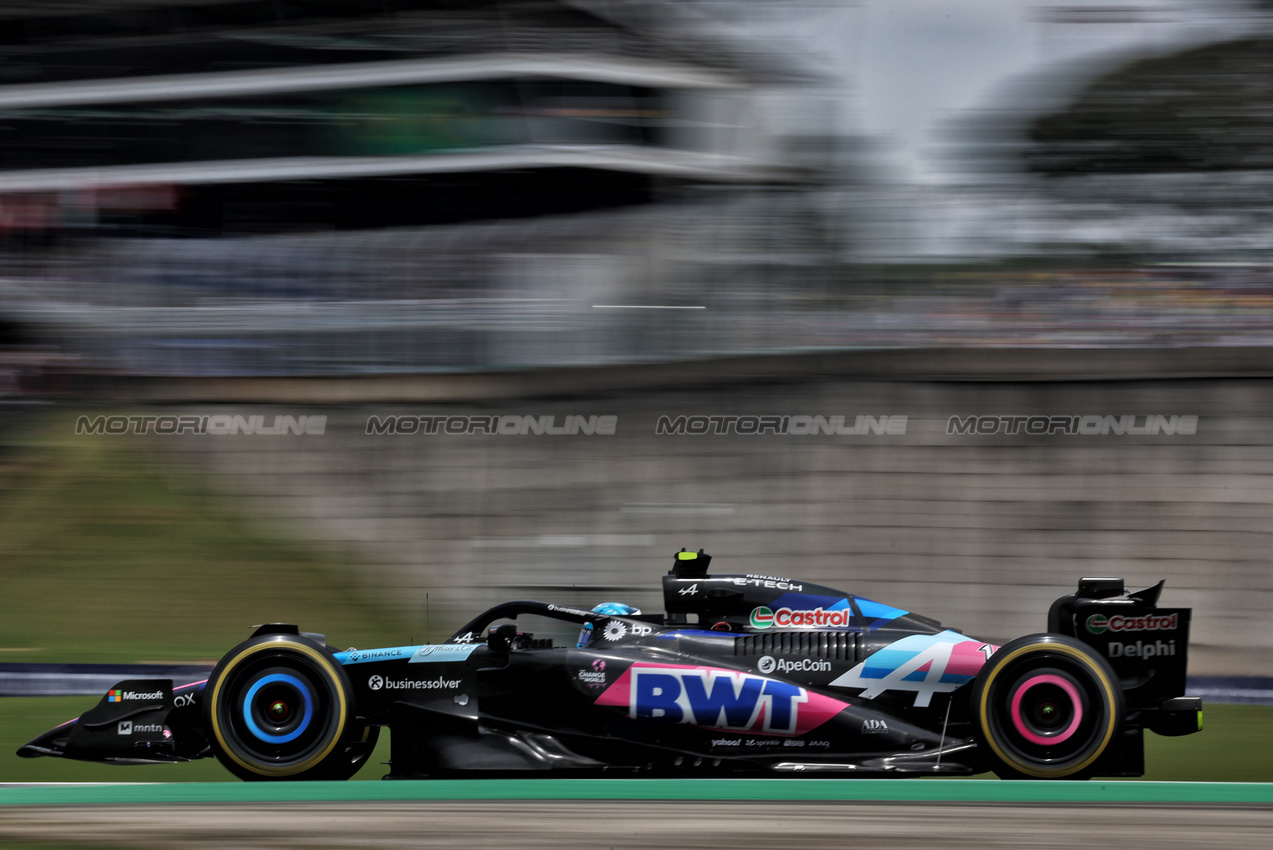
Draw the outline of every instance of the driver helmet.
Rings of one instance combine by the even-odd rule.
[[[638,615],[642,613],[639,608],[624,603],[612,602],[607,602],[594,606],[591,610],[595,613],[616,616],[627,616]],[[577,644],[577,648],[583,648],[592,640],[594,627],[592,623],[586,623],[581,630]]]

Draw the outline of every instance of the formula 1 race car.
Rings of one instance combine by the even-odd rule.
[[[123,680],[87,713],[34,739],[17,753],[117,763],[181,762],[213,755],[242,779],[347,779],[369,759],[381,727],[391,730],[390,778],[514,775],[899,775],[963,775],[992,770],[1002,777],[1047,778],[1142,775],[1144,729],[1174,737],[1201,729],[1201,700],[1184,696],[1190,609],[1156,607],[1162,585],[1128,594],[1121,579],[1087,578],[1048,611],[1048,631],[995,646],[913,613],[797,579],[763,575],[708,575],[709,555],[681,550],[662,583],[666,615],[649,617],[626,605],[587,610],[529,600],[499,604],[464,625],[444,644],[333,651],[320,636],[281,623],[264,626],[222,658],[206,681],[178,684],[169,679]],[[572,633],[565,647],[521,630],[535,616]]]

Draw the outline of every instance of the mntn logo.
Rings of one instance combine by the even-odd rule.
[[[760,731],[779,734],[797,733],[799,705],[808,701],[806,689],[788,683],[729,671],[711,670],[654,670],[634,668],[632,674],[630,717],[741,731]]]

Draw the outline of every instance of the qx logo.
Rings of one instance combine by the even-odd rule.
[[[378,690],[382,689],[384,682],[383,677],[376,675],[369,678],[368,685],[371,690]]]

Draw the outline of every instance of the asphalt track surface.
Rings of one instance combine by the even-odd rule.
[[[235,848],[239,850],[279,850],[283,848],[457,848],[665,848],[669,849],[818,847],[965,848],[1065,848],[1105,846],[1123,848],[1267,848],[1273,845],[1273,809],[1236,807],[1082,806],[830,802],[810,803],[748,803],[568,801],[515,802],[264,804],[86,807],[63,809],[18,808],[0,813],[0,844],[22,839],[146,848]]]
[[[61,842],[64,846],[259,850],[339,848],[599,848],[738,848],[752,850],[792,847],[985,848],[1069,848],[1089,846],[1163,850],[1221,847],[1230,850],[1273,847],[1273,789],[1268,786],[1209,786],[1144,783],[946,783],[841,783],[837,786],[805,786],[822,800],[764,800],[767,786],[733,786],[703,781],[691,800],[669,797],[687,786],[654,786],[642,800],[607,799],[594,788],[541,781],[533,799],[474,799],[519,794],[507,786],[471,786],[460,793],[413,792],[410,783],[375,783],[382,791],[341,786],[282,792],[260,786],[228,785],[206,794],[167,790],[176,786],[102,786],[102,792],[31,793],[29,788],[0,788],[0,846],[18,841]],[[595,799],[549,799],[583,794]],[[745,800],[725,798],[738,790]],[[780,788],[800,789],[785,781]]]

